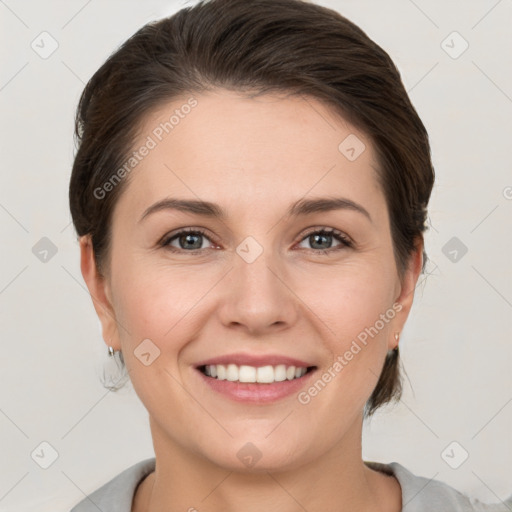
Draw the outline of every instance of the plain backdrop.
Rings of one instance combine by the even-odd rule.
[[[512,277],[511,268],[512,194],[511,138],[512,134],[512,4],[511,0],[451,1],[432,0],[332,1],[318,2],[337,10],[357,24],[390,54],[398,67],[411,98],[430,135],[437,180],[432,197],[426,246],[430,261],[416,293],[415,304],[400,343],[405,376],[403,400],[397,405],[380,410],[363,429],[363,459],[385,462],[398,461],[417,475],[443,480],[464,493],[488,502],[498,502],[512,493],[512,341]],[[99,379],[107,354],[92,302],[80,272],[78,247],[68,208],[68,185],[73,156],[73,119],[79,95],[87,81],[112,51],[146,22],[173,13],[186,3],[175,1],[1,0],[0,134],[1,154],[0,218],[1,228],[0,303],[1,340],[0,379],[0,511],[66,512],[80,500],[132,464],[154,455],[146,412],[130,384],[115,394],[103,388]],[[467,457],[457,470],[450,466]],[[42,262],[41,247],[48,251]]]

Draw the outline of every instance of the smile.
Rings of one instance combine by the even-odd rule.
[[[231,364],[202,365],[196,368],[196,375],[200,376],[203,383],[217,394],[222,395],[231,400],[259,405],[269,404],[297,394],[307,386],[316,371],[317,366],[305,367],[300,367],[281,365],[256,367],[245,365]]]
[[[258,367],[243,365],[230,364],[226,365],[219,364],[217,365],[205,365],[199,368],[201,372],[207,376],[220,380],[226,380],[232,382],[268,384],[281,381],[298,379],[316,367],[299,367],[282,365],[269,365]]]

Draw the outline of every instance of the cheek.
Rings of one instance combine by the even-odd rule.
[[[382,264],[371,264],[367,262],[359,262],[330,270],[330,272],[315,276],[314,280],[308,280],[309,283],[314,282],[314,286],[300,285],[297,294],[311,310],[317,314],[325,326],[330,339],[334,339],[334,345],[339,345],[341,350],[353,338],[366,329],[375,324],[383,314],[392,310],[394,284],[391,272],[385,270]],[[379,321],[380,330],[383,330]]]
[[[116,289],[116,317],[120,325],[119,330],[124,358],[134,389],[141,400],[152,414],[162,414],[161,404],[171,401],[175,407],[186,407],[186,394],[182,393],[177,382],[182,380],[178,364],[178,359],[180,352],[192,336],[190,327],[191,309],[198,300],[198,295],[191,290],[173,273],[171,280],[170,272],[156,271],[147,267],[137,269],[126,267]]]
[[[343,424],[348,426],[362,409],[377,384],[387,350],[387,342],[391,321],[395,314],[387,286],[373,282],[372,286],[351,285],[346,279],[344,289],[330,294],[326,299],[324,309],[320,315],[333,332],[324,338],[325,348],[331,353],[331,361],[323,368],[310,388],[304,390],[301,400],[310,400],[318,415],[332,415],[332,410],[344,411],[338,419],[323,427],[325,435],[337,436],[339,432],[344,431]]]
[[[210,287],[208,279],[198,279],[191,270],[183,271],[175,269],[163,268],[159,266],[141,265],[140,268],[125,267],[117,287],[119,299],[116,303],[116,315],[130,333],[130,343],[135,342],[141,337],[158,340],[169,339],[177,339],[174,333],[187,323],[182,321],[191,314],[195,306]]]
[[[331,354],[331,363],[318,378],[327,383],[324,398],[316,405],[334,403],[348,412],[361,409],[377,383],[387,350],[387,343],[391,322],[396,313],[393,307],[393,286],[392,273],[384,271],[382,264],[356,264],[345,267],[334,275],[315,281],[315,288],[310,290],[305,301],[323,322],[315,322],[322,328],[325,347]]]

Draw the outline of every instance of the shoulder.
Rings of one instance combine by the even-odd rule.
[[[402,491],[402,512],[429,512],[433,510],[451,512],[510,512],[512,508],[512,493],[504,502],[495,504],[485,503],[467,496],[444,482],[430,478],[415,475],[409,470],[397,462],[393,462],[386,464],[375,462],[365,462],[369,467],[395,476],[400,484]]]
[[[87,496],[70,510],[70,512],[98,512],[99,509],[103,512],[131,512],[132,501],[137,487],[144,478],[155,469],[155,458],[153,457],[136,463],[119,474]]]

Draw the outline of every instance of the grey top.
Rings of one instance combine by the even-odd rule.
[[[368,467],[389,474],[393,474],[399,482],[402,489],[402,512],[512,512],[512,493],[503,503],[487,504],[473,498],[468,497],[443,482],[415,475],[397,462],[392,462],[388,464],[368,461],[364,461]],[[122,472],[77,504],[70,512],[131,512],[132,501],[138,484],[150,473],[155,469],[155,457],[137,463]]]

